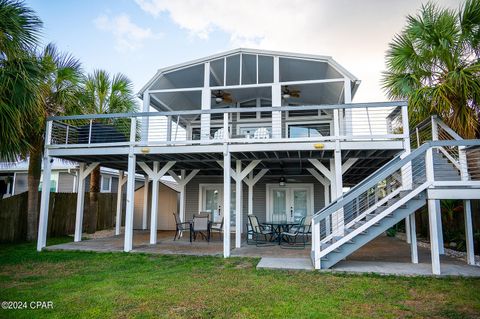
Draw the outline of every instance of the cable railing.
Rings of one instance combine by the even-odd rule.
[[[86,115],[54,117],[48,119],[52,131],[46,145],[58,147],[73,147],[78,146],[99,147],[124,144],[149,145],[186,145],[238,143],[300,142],[345,141],[402,140],[406,137],[400,127],[409,121],[402,118],[402,108],[406,108],[406,102],[385,102],[381,103],[369,103],[326,105],[285,106],[277,107],[255,107],[241,108],[231,107],[219,109],[117,114]]]
[[[377,218],[387,208],[403,198],[415,196],[428,187],[439,186],[474,187],[480,187],[478,168],[480,167],[480,140],[459,140],[441,141],[437,140],[426,142],[409,154],[405,155],[399,155],[355,187],[315,214],[312,219],[313,257],[315,261],[321,257],[321,251],[332,245],[337,241],[345,239],[347,234],[360,232],[359,226],[366,223],[373,218]],[[437,173],[445,171],[445,161],[435,161],[435,154],[442,148],[454,148],[460,148],[460,153],[466,150],[466,161],[461,162],[463,171],[468,173],[459,174],[456,179],[445,180],[437,177]],[[455,170],[452,163],[447,162],[451,169]]]

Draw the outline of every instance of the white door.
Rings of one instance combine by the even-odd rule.
[[[291,185],[292,186],[276,187],[271,187],[269,193],[269,199],[267,217],[270,221],[278,221],[299,222],[304,216],[306,219],[313,214],[313,201],[312,197],[313,193],[313,186],[306,186],[308,187]]]

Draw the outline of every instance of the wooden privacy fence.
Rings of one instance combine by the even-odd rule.
[[[16,242],[26,240],[27,224],[27,192],[0,200],[0,242]],[[60,236],[73,234],[75,227],[77,193],[51,193],[50,198],[48,228],[48,236]],[[98,203],[97,230],[107,229],[115,226],[116,202],[117,195],[113,193],[98,193]],[[83,230],[87,230],[89,218],[89,194],[86,192],[84,207]]]

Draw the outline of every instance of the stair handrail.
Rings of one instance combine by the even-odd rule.
[[[442,141],[436,140],[438,141],[430,141],[426,142],[416,149],[404,157],[397,159],[398,156],[382,167],[376,172],[368,177],[343,195],[330,203],[330,204],[319,211],[312,216],[312,222],[318,222],[326,218],[342,208],[346,204],[353,200],[364,192],[375,185],[382,180],[423,154],[430,148],[434,147],[453,146],[480,146],[480,140],[454,140],[448,141],[446,140]]]

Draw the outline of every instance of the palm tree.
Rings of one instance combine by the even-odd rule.
[[[411,124],[415,125],[431,115],[437,114],[464,138],[472,138],[480,136],[480,126],[479,122],[480,112],[479,104],[480,98],[480,0],[467,0],[458,11],[440,8],[430,3],[422,7],[417,15],[407,17],[407,24],[401,33],[396,35],[390,44],[386,57],[387,70],[383,76],[382,85],[390,99],[408,99]]]
[[[36,92],[38,112],[33,116],[28,117],[27,121],[34,125],[25,133],[30,145],[28,149],[29,162],[28,177],[28,202],[27,225],[27,240],[34,240],[36,237],[38,213],[38,192],[40,179],[46,119],[49,116],[64,115],[72,112],[77,103],[77,94],[81,77],[81,66],[79,61],[68,54],[59,52],[53,44],[48,44],[41,53],[37,57],[38,64],[40,68],[40,80],[38,83]]]
[[[35,115],[38,110],[36,100],[36,91],[40,71],[36,59],[32,53],[34,48],[37,44],[42,23],[32,10],[25,6],[23,2],[12,0],[0,0],[0,128],[0,159],[16,160],[18,155],[28,150],[29,144],[24,134],[32,127],[25,117]]]
[[[133,86],[130,80],[124,75],[119,73],[111,77],[108,72],[101,70],[96,70],[85,78],[79,100],[80,104],[81,112],[85,114],[106,114],[119,113],[136,112],[135,98],[133,92]],[[98,207],[98,193],[100,189],[100,166],[92,171],[90,178],[90,214],[88,226],[88,232],[92,234],[96,230]],[[125,127],[125,123],[121,124],[117,122],[107,124],[114,125],[120,125]]]

